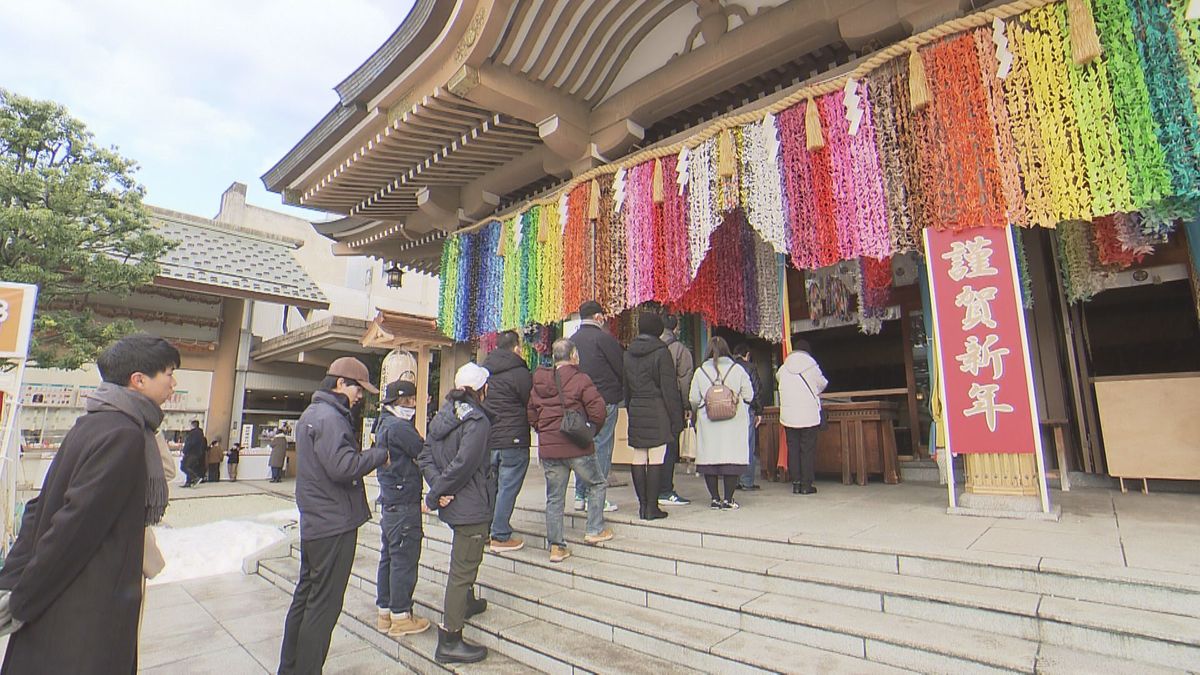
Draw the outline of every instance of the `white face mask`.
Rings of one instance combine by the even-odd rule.
[[[387,407],[390,412],[399,418],[406,420],[412,420],[416,413],[416,408],[403,407],[398,405],[389,405]]]

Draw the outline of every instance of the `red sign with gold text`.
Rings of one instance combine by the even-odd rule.
[[[1011,229],[977,228],[959,232],[925,230],[925,245],[935,326],[948,447],[956,453],[1036,453],[1038,445],[1029,352]]]

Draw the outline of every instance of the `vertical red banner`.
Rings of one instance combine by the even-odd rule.
[[[975,228],[957,232],[924,229],[926,255],[937,342],[947,440],[950,450],[959,453],[1036,453],[1040,448],[1029,352],[1011,228]]]

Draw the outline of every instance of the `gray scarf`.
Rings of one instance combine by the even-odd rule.
[[[113,411],[120,412],[131,418],[143,428],[145,440],[144,454],[148,480],[147,487],[145,524],[149,526],[160,522],[166,510],[169,493],[156,436],[157,429],[161,425],[164,415],[160,407],[147,397],[140,393],[128,388],[105,382],[86,398],[85,407],[86,412]]]

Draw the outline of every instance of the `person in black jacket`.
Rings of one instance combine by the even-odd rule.
[[[183,487],[192,487],[205,479],[204,465],[208,444],[198,420],[192,420],[190,429],[185,438],[182,451],[181,468],[185,474],[186,480]]]
[[[467,363],[457,371],[454,381],[455,388],[447,395],[446,402],[429,425],[427,442],[417,462],[430,488],[424,502],[429,509],[437,509],[441,520],[454,530],[443,609],[444,625],[439,628],[435,660],[439,663],[475,663],[487,657],[487,648],[463,640],[462,631],[468,617],[486,609],[486,602],[475,598],[472,591],[483,556],[495,503],[495,483],[488,449],[491,421],[482,405],[489,375],[486,369],[474,363]]]
[[[758,429],[762,422],[763,416],[763,401],[767,399],[764,392],[759,372],[752,359],[752,352],[749,344],[744,342],[738,344],[733,351],[734,361],[748,373],[754,392],[754,396],[750,403],[749,454],[749,461],[746,472],[739,479],[738,490],[758,490],[762,488],[754,482],[758,467],[756,451],[757,447]]]
[[[387,385],[381,401],[381,413],[376,435],[376,446],[388,449],[389,464],[377,472],[382,506],[381,551],[377,577],[378,630],[394,638],[419,633],[429,629],[430,620],[413,615],[413,593],[416,585],[423,532],[421,509],[422,491],[422,477],[416,461],[423,449],[424,442],[413,421],[416,413],[416,385],[406,380],[398,380]]]
[[[367,366],[353,357],[341,357],[331,364],[322,383],[296,425],[296,500],[300,515],[300,574],[286,618],[278,673],[320,673],[326,659],[333,629],[341,612],[345,592],[355,556],[358,528],[371,517],[362,478],[388,461],[388,451],[381,446],[360,452],[358,437],[353,428],[351,408],[361,400],[363,390],[378,394],[378,389],[371,385]]]
[[[643,313],[638,320],[638,334],[624,356],[625,399],[627,403],[629,444],[633,451],[632,478],[640,506],[639,517],[644,520],[665,518],[668,514],[658,506],[659,488],[667,444],[682,432],[684,425],[682,398],[679,391],[674,361],[666,345],[660,337],[664,329],[663,319],[654,313]]]
[[[604,314],[602,306],[593,299],[581,304],[579,312],[582,326],[570,338],[579,352],[579,369],[590,377],[606,402],[606,420],[595,436],[596,456],[603,476],[607,481],[611,468],[614,436],[618,409],[622,403],[625,391],[623,350],[618,340],[603,329]],[[574,507],[576,511],[585,511],[586,487],[577,481]],[[605,512],[617,511],[616,505],[606,502]]]
[[[532,376],[525,361],[519,354],[521,345],[519,335],[513,331],[505,331],[499,334],[497,346],[486,358],[483,365],[489,372],[487,397],[484,406],[492,419],[489,442],[493,472],[498,476],[498,486],[494,516],[492,520],[489,545],[492,553],[500,553],[520,550],[525,544],[519,537],[514,537],[510,521],[517,497],[523,485],[529,463],[531,440],[530,427],[527,418],[527,407],[532,386]]]

